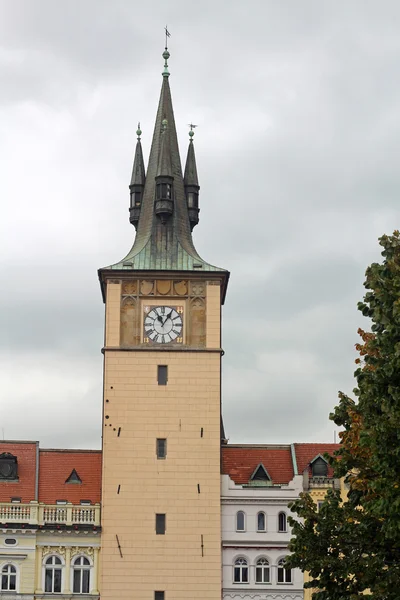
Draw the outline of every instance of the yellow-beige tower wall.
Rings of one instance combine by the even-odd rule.
[[[175,349],[119,348],[120,330],[121,283],[113,280],[107,284],[106,303],[106,333],[104,357],[104,394],[101,577],[100,589],[103,600],[119,598],[154,600],[154,591],[164,591],[166,600],[178,598],[218,599],[221,595],[220,484],[220,375],[221,347],[220,332],[221,288],[218,281],[207,282],[205,320],[206,341],[203,348],[184,347]],[[156,459],[156,438],[167,438],[167,455],[165,460]],[[166,513],[166,535],[156,535],[155,522],[157,513]],[[157,385],[157,365],[168,365],[168,385]],[[153,297],[152,301],[159,300],[160,305],[176,304],[176,299]]]

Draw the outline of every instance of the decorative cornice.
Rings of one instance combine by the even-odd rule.
[[[129,352],[133,351],[138,352],[138,351],[151,352],[163,352],[194,353],[219,353],[222,357],[224,354],[224,350],[221,348],[207,348],[177,347],[167,347],[159,345],[158,347],[152,346],[142,346],[122,347],[104,347],[100,350],[104,355],[106,351],[119,352]]]
[[[291,502],[299,498],[298,494],[294,493],[292,497],[270,498],[271,497],[255,498],[227,497],[225,496],[221,497],[221,504],[247,504],[245,505],[254,504],[262,504],[271,503],[269,504],[274,505]]]
[[[236,589],[223,589],[223,598],[239,598],[255,600],[303,600],[304,596],[303,591],[290,589],[291,590],[281,590],[277,591],[273,590],[267,584],[258,590],[251,590],[242,588]]]
[[[234,541],[223,541],[221,546],[225,549],[241,549],[264,550],[279,550],[279,551],[288,549],[288,544],[290,540],[287,540],[286,543],[281,545],[275,542],[271,543],[272,542],[267,542],[264,544],[260,545],[260,542],[246,542],[242,544],[238,543]]]

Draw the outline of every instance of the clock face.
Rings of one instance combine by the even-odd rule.
[[[144,341],[162,344],[173,342],[179,343],[183,343],[183,306],[146,306],[144,309]]]

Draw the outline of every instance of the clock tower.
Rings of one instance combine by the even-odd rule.
[[[98,270],[105,306],[102,509],[101,600],[127,599],[132,600],[219,599],[221,594],[220,455],[221,429],[221,307],[224,300],[229,273],[204,261],[193,246],[192,231],[199,221],[199,190],[192,127],[184,175],[182,171],[169,83],[168,59],[170,54],[166,48],[161,92],[147,170],[144,165],[139,128],[130,189],[130,221],[137,231],[132,249],[122,261]]]

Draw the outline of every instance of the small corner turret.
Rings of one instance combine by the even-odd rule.
[[[140,123],[138,123],[138,128],[136,132],[137,137],[137,141],[133,167],[131,181],[129,188],[130,190],[130,222],[137,229],[143,198],[143,193],[145,185],[145,170],[140,135],[141,137],[142,132],[140,128]]]
[[[194,148],[193,139],[194,133],[193,129],[198,126],[191,123],[189,125],[190,129],[189,134],[189,144],[185,169],[184,176],[184,185],[191,231],[199,223],[199,192],[200,188],[198,181],[196,162]]]

